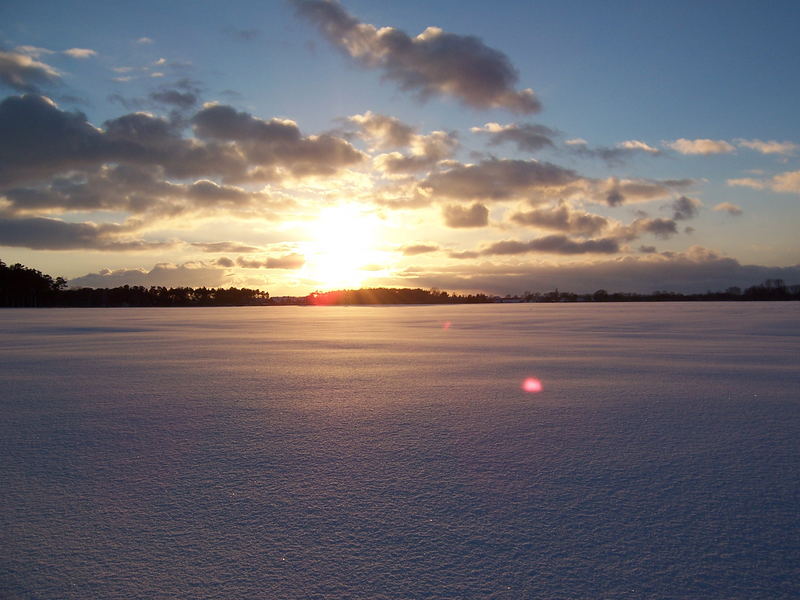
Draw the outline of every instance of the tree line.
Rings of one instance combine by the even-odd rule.
[[[269,293],[257,289],[239,288],[205,288],[150,286],[131,286],[127,285],[111,288],[85,288],[67,289],[67,281],[61,277],[55,278],[19,264],[8,266],[0,259],[0,306],[7,307],[163,307],[264,305],[269,303]]]
[[[435,289],[405,288],[368,288],[311,293],[307,296],[271,298],[268,292],[257,289],[241,288],[206,288],[151,286],[122,286],[111,288],[67,288],[68,281],[61,277],[53,277],[17,263],[9,267],[0,259],[0,307],[156,307],[306,305],[433,304],[453,304],[507,302],[636,302],[659,301],[749,301],[800,300],[800,285],[787,285],[781,279],[768,279],[762,283],[745,289],[731,287],[724,291],[689,294],[665,291],[656,291],[650,294],[611,292],[601,289],[589,294],[579,294],[555,290],[548,292],[526,292],[522,295],[501,297],[489,296],[485,294],[461,295]]]

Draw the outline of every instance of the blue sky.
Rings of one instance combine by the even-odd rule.
[[[0,148],[0,258],[68,277],[75,285],[250,285],[278,295],[361,285],[428,287],[498,293],[553,289],[687,290],[752,285],[769,276],[800,284],[800,246],[796,239],[800,190],[800,82],[797,78],[799,5],[794,2],[538,2],[350,2],[67,2],[7,3],[0,7]],[[81,129],[59,146],[56,121]],[[199,165],[192,150],[216,156]],[[242,164],[213,164],[236,156]],[[153,127],[161,137],[141,137]]]

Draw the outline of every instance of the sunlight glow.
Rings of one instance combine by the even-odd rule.
[[[531,393],[537,393],[543,390],[542,382],[538,379],[533,377],[528,377],[523,381],[522,388],[525,391]]]
[[[306,257],[307,262],[303,275],[316,282],[324,289],[333,289],[356,288],[363,286],[366,279],[380,273],[380,269],[375,266],[385,263],[387,259],[386,253],[379,251],[377,247],[381,240],[379,236],[382,224],[378,217],[353,204],[344,204],[322,209],[317,219],[307,226],[312,242]]]

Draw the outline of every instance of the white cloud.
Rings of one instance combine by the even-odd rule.
[[[95,50],[82,48],[72,48],[64,51],[63,53],[73,58],[80,59],[86,59],[97,55],[97,52]]]
[[[798,149],[798,145],[788,141],[781,142],[773,140],[769,141],[764,141],[756,139],[750,140],[739,139],[735,141],[739,146],[751,149],[764,154],[772,154],[789,155]]]
[[[748,187],[754,189],[765,189],[767,186],[767,184],[761,180],[753,178],[735,178],[726,180],[726,184],[733,187]]]
[[[39,85],[56,83],[61,80],[59,71],[47,64],[37,60],[30,55],[17,52],[8,52],[0,51],[0,82],[18,91],[35,93],[39,91]]]
[[[713,210],[721,212],[725,212],[732,216],[739,216],[743,214],[741,207],[732,203],[728,202],[723,202],[714,206]]]
[[[33,58],[38,58],[43,55],[55,54],[55,51],[40,47],[29,45],[16,46],[14,50],[20,54],[24,54]]]
[[[671,142],[664,142],[664,146],[668,147],[682,154],[691,155],[706,155],[731,153],[735,151],[735,147],[728,142],[723,140],[702,139],[696,139],[692,140],[684,138],[681,138]]]
[[[653,154],[659,154],[660,150],[657,149],[642,141],[638,140],[627,140],[617,144],[621,148],[632,150],[637,150]]]
[[[796,170],[777,174],[770,178],[766,179],[742,178],[729,179],[725,181],[729,186],[744,187],[761,190],[768,189],[775,192],[784,193],[795,193],[800,194],[800,170]]]
[[[800,170],[797,171],[787,172],[779,174],[773,177],[771,181],[771,186],[774,191],[790,193],[800,193]]]

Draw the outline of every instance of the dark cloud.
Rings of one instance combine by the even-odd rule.
[[[648,233],[662,239],[666,239],[678,233],[677,229],[677,225],[675,221],[671,219],[657,218],[652,219],[648,218],[641,218],[634,221],[630,227],[632,231],[633,236],[637,236],[644,233]]]
[[[361,162],[366,157],[345,140],[326,134],[315,136],[303,137],[294,121],[278,119],[263,120],[225,105],[213,104],[204,107],[192,118],[195,134],[202,139],[236,143],[238,149],[246,156],[247,160],[264,168],[269,167],[285,168],[295,177],[314,175],[331,175],[341,168]]]
[[[434,196],[468,200],[478,199],[493,200],[502,200],[515,198],[541,189],[563,186],[580,179],[575,172],[547,162],[501,159],[492,159],[473,165],[456,165],[446,171],[432,174],[420,183],[420,188]]]
[[[393,117],[367,111],[366,113],[352,116],[347,118],[347,122],[358,126],[361,136],[370,142],[371,147],[375,149],[388,149],[409,146],[415,133],[414,128]]]
[[[214,261],[214,264],[226,268],[231,268],[235,266],[234,261],[226,257],[220,257]]]
[[[662,154],[661,151],[639,140],[629,140],[612,147],[604,146],[591,147],[583,140],[571,140],[567,142],[567,149],[572,153],[578,156],[586,158],[598,158],[604,161],[610,166],[618,166],[623,164],[628,159],[638,154],[646,154],[652,156],[658,156]]]
[[[61,78],[59,73],[56,69],[25,54],[0,50],[0,83],[17,91],[21,92],[38,93],[41,86],[51,85],[60,82]]]
[[[129,239],[130,228],[115,223],[99,224],[87,222],[77,223],[42,217],[16,218],[0,217],[0,246],[24,247],[39,250],[66,250],[85,249],[109,251],[125,251],[148,250],[171,247],[174,243],[146,241],[139,239]]]
[[[558,135],[558,132],[542,125],[530,123],[502,125],[495,123],[487,123],[482,127],[474,127],[470,130],[475,133],[488,134],[490,145],[497,145],[510,142],[515,144],[520,151],[535,152],[544,148],[553,146],[553,138]]]
[[[265,268],[268,269],[300,269],[305,263],[305,259],[303,255],[295,253],[289,253],[281,256],[273,257],[268,257],[262,260],[254,259],[247,259],[240,257],[237,258],[236,263],[239,267],[253,269]]]
[[[173,106],[181,110],[188,110],[199,104],[199,97],[197,93],[190,91],[183,91],[175,89],[165,89],[153,92],[149,96],[150,99],[158,103]]]
[[[39,179],[68,170],[96,168],[107,163],[161,167],[167,177],[185,178],[198,177],[218,177],[228,181],[270,181],[285,176],[330,175],[347,166],[360,162],[365,156],[344,140],[328,135],[303,137],[294,122],[277,120],[265,121],[220,105],[207,106],[194,116],[195,129],[202,140],[182,138],[180,123],[142,112],[131,113],[105,122],[102,130],[94,127],[82,113],[62,111],[49,99],[34,95],[7,98],[0,103],[0,185]]]
[[[458,146],[457,134],[435,131],[428,135],[412,135],[411,146],[412,154],[404,155],[397,152],[379,155],[375,159],[375,166],[382,171],[391,174],[400,174],[411,173],[432,168],[441,161],[450,158]]]
[[[624,203],[637,202],[643,202],[670,197],[676,192],[690,187],[696,182],[692,179],[670,180],[630,179],[623,180],[614,177],[603,180],[599,180],[593,185],[609,206],[617,206]]]
[[[238,111],[229,106],[220,104],[212,104],[204,107],[193,117],[192,121],[195,132],[200,138],[230,141],[247,141],[271,144],[278,143],[293,143],[301,140],[301,133],[296,123],[290,120],[274,119],[266,121],[253,116],[245,112]]]
[[[682,196],[673,201],[670,208],[674,211],[673,216],[673,220],[687,220],[693,218],[697,215],[702,204],[699,200],[687,197],[688,196]]]
[[[105,122],[104,130],[92,126],[83,113],[62,111],[49,99],[34,95],[20,97],[8,97],[0,103],[0,185],[38,179],[67,170],[97,167],[110,162],[162,166],[168,176],[189,177],[203,175],[217,175],[242,179],[246,174],[248,164],[236,148],[229,145],[213,144],[198,144],[190,140],[182,139],[173,124],[165,119],[145,113],[132,113]]]
[[[405,246],[401,249],[404,256],[412,256],[427,253],[435,252],[441,249],[439,246],[434,244],[417,244]]]
[[[511,216],[511,220],[517,224],[561,231],[574,235],[591,236],[598,234],[609,226],[609,220],[603,216],[573,210],[564,202],[555,207],[545,207],[526,212],[517,212]]]
[[[244,208],[262,216],[291,205],[291,200],[282,197],[274,198],[262,191],[252,192],[236,186],[218,184],[209,180],[198,180],[192,183],[172,183],[166,180],[164,170],[159,167],[146,167],[123,165],[108,165],[92,171],[71,173],[67,175],[53,177],[44,183],[35,186],[11,188],[0,194],[8,203],[7,210],[14,213],[23,214],[40,211],[93,211],[97,210],[114,211],[123,211],[137,215],[171,216],[200,211],[207,213],[220,209],[240,211]]]
[[[34,95],[8,97],[0,103],[0,183],[13,182],[86,165],[101,160],[106,149],[102,132],[90,125],[82,113],[61,111],[54,103],[45,97]]]
[[[577,254],[596,253],[607,254],[619,252],[620,248],[617,240],[612,238],[605,238],[576,241],[562,235],[551,235],[526,242],[510,240],[493,243],[484,248],[480,253],[484,255],[513,255],[534,252],[562,254]]]
[[[469,208],[458,205],[448,205],[443,207],[443,215],[447,226],[453,228],[470,228],[483,227],[488,225],[488,218],[489,212],[487,207],[479,203],[474,203]]]
[[[258,252],[262,250],[261,248],[250,246],[236,242],[192,242],[192,246],[200,249],[205,252],[212,253],[220,253],[224,252],[239,253],[249,253]]]
[[[737,260],[721,256],[704,248],[693,247],[685,252],[624,257],[620,259],[583,262],[550,264],[538,262],[529,264],[501,265],[482,264],[454,265],[451,269],[438,272],[411,273],[403,281],[403,286],[428,288],[433,287],[456,291],[480,291],[499,295],[523,293],[527,290],[548,291],[557,288],[578,293],[589,293],[599,290],[648,293],[658,290],[692,293],[726,289],[730,286],[748,287],[770,279],[800,282],[800,266],[782,267],[770,267],[740,264]]]
[[[455,259],[471,259],[476,258],[480,256],[480,252],[470,251],[452,251],[448,253],[448,257]]]
[[[645,254],[652,254],[657,252],[657,250],[655,246],[653,246],[643,245],[639,247],[639,252]]]
[[[97,273],[92,273],[70,280],[68,285],[72,288],[90,287],[95,288],[117,287],[127,285],[178,287],[220,287],[224,285],[228,276],[225,269],[205,264],[186,263],[182,265],[160,264],[155,265],[150,271],[139,269],[102,270]]]
[[[515,91],[518,74],[506,55],[486,45],[477,37],[452,34],[431,26],[413,39],[402,31],[391,27],[378,28],[373,25],[360,22],[346,12],[338,2],[322,0],[293,0],[299,14],[316,25],[329,41],[365,67],[381,69],[385,78],[396,82],[403,90],[415,92],[422,98],[438,95],[451,95],[467,105],[478,108],[502,107],[520,113],[538,112],[542,107],[532,90]]]

